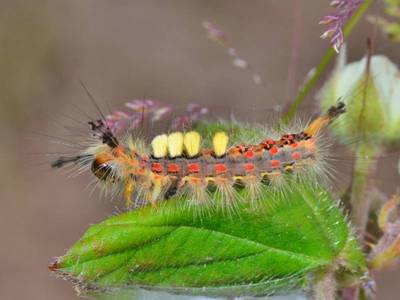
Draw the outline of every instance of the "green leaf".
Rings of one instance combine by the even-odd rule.
[[[309,273],[335,266],[340,273],[352,278],[357,278],[364,272],[365,266],[364,258],[351,234],[345,219],[329,193],[319,186],[292,181],[290,189],[283,191],[273,191],[267,186],[263,192],[262,201],[256,204],[244,201],[238,204],[234,212],[229,213],[221,209],[203,209],[200,215],[198,206],[185,204],[185,199],[176,198],[166,201],[157,208],[146,207],[113,217],[97,225],[91,226],[81,239],[62,257],[49,267],[63,276],[77,280],[81,284],[93,287],[143,286],[175,291],[186,289],[185,293],[217,295],[270,294],[282,289],[289,290],[303,286],[308,283]]]

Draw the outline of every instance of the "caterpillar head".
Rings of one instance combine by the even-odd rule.
[[[116,175],[115,169],[116,167],[115,160],[111,152],[112,151],[102,151],[94,155],[90,170],[95,176],[101,180],[105,181],[109,179],[115,179],[115,173]]]
[[[104,121],[100,120],[88,122],[95,138],[102,142],[85,150],[84,154],[68,157],[61,156],[50,165],[54,168],[60,168],[72,164],[80,166],[85,166],[90,165],[91,172],[99,179],[105,181],[111,179],[114,181],[116,178],[116,166],[115,160],[117,155],[121,153],[121,147],[117,139],[106,125]]]

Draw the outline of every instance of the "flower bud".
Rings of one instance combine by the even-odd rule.
[[[396,65],[384,56],[378,55],[371,57],[369,68],[369,74],[367,74],[367,58],[342,66],[338,66],[331,77],[325,84],[320,92],[319,96],[322,108],[326,109],[335,104],[338,100],[343,101],[346,105],[346,113],[337,120],[336,125],[332,127],[334,131],[341,139],[353,141],[357,140],[367,146],[376,146],[400,144],[400,73]]]

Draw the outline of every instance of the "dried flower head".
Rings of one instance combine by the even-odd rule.
[[[363,0],[334,0],[330,2],[330,6],[336,7],[336,11],[329,15],[324,16],[318,24],[327,25],[327,29],[321,36],[322,40],[329,37],[332,45],[335,51],[339,53],[339,51],[344,41],[344,36],[343,32],[344,26],[348,20],[359,6],[360,6]]]

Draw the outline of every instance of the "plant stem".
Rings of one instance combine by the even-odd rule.
[[[373,144],[362,142],[356,149],[356,161],[354,166],[353,179],[351,190],[352,220],[360,236],[361,242],[363,242],[367,224],[370,207],[370,197],[366,191],[371,189],[371,183],[369,179],[376,169],[377,155],[379,152],[378,148]],[[367,96],[370,79],[372,51],[372,42],[368,37],[367,42],[367,47],[368,51],[367,56],[365,72],[365,82],[360,112],[357,125],[358,131],[364,135],[367,130],[365,127],[367,100]]]
[[[295,99],[291,104],[286,114],[282,117],[281,121],[284,125],[290,122],[295,115],[298,109],[306,97],[318,81],[325,70],[335,55],[336,53],[331,46],[324,55],[318,65],[313,69],[311,74],[305,83],[300,89]],[[365,12],[373,2],[375,0],[365,0],[360,6],[350,19],[346,24],[344,28],[344,37],[347,38],[352,31],[355,26],[359,21]]]
[[[336,296],[336,281],[334,277],[334,272],[333,268],[331,269],[325,270],[324,274],[317,281],[314,287],[314,299],[323,300],[335,300]]]
[[[372,176],[375,172],[377,164],[377,154],[380,151],[368,149],[364,144],[357,148],[356,157],[356,161],[354,166],[353,179],[350,199],[352,208],[351,219],[352,223],[357,231],[361,243],[364,243],[366,229],[369,215],[371,197],[367,192],[373,188],[371,180]],[[347,299],[356,300],[360,299],[360,286],[356,285],[351,288]]]
[[[356,160],[354,168],[353,181],[351,191],[352,219],[352,224],[355,226],[362,243],[363,241],[365,232],[370,208],[370,198],[367,193],[371,186],[371,176],[375,173],[377,162],[376,152],[371,153],[371,150],[363,146],[360,146],[356,154]]]

